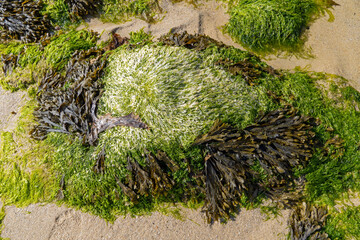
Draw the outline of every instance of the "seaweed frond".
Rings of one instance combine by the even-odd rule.
[[[0,1],[0,26],[3,30],[4,33],[0,35],[5,37],[4,40],[9,37],[12,39],[16,39],[25,42],[34,42],[39,40],[48,30],[49,24],[48,20],[46,16],[41,15],[42,5],[41,1],[15,0],[8,1]]]
[[[327,216],[327,212],[326,208],[313,206],[307,203],[303,202],[303,203],[294,209],[291,214],[288,222],[290,229],[290,240],[301,240],[306,239],[315,240],[329,240],[327,233],[322,233],[320,230],[324,227]]]
[[[291,181],[293,173],[293,168],[301,166],[305,166],[307,161],[312,155],[314,145],[313,140],[314,134],[311,130],[313,126],[313,119],[306,117],[296,115],[294,109],[288,106],[286,108],[270,112],[257,120],[256,124],[251,125],[240,131],[227,124],[217,121],[208,133],[198,138],[195,142],[196,145],[201,145],[207,153],[205,160],[206,192],[206,198],[204,208],[207,218],[209,222],[215,221],[221,218],[230,218],[230,213],[236,210],[237,203],[243,194],[247,195],[250,199],[257,195],[260,191],[264,191],[275,198],[276,188],[282,187],[283,193],[289,192],[292,188],[284,185],[284,181]],[[257,180],[259,178],[258,173],[251,168],[258,162],[270,178],[269,183],[265,184]],[[280,198],[288,201],[301,199],[296,193],[293,197],[281,196]]]

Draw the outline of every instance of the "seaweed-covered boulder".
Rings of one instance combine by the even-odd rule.
[[[44,139],[49,132],[73,133],[79,133],[85,143],[92,145],[96,144],[99,134],[109,128],[116,126],[129,126],[143,128],[147,128],[146,124],[142,123],[133,113],[123,117],[113,117],[108,114],[98,117],[96,113],[98,101],[101,95],[102,89],[102,85],[99,79],[106,62],[106,58],[102,55],[104,51],[93,49],[85,51],[76,51],[67,65],[65,69],[65,76],[58,72],[50,71],[46,73],[39,86],[37,99],[39,103],[39,107],[35,110],[34,115],[39,124],[32,130],[31,135],[36,139]]]
[[[116,128],[106,132],[100,138],[100,145],[107,144],[113,157],[126,159],[130,151],[136,155],[150,149],[162,150],[168,153],[178,154],[191,146],[198,135],[203,131],[211,127],[212,123],[218,118],[231,120],[236,126],[252,121],[255,112],[261,110],[263,106],[264,95],[259,94],[256,90],[247,85],[245,81],[233,78],[230,74],[214,64],[213,56],[208,57],[184,48],[160,46],[146,46],[139,49],[128,50],[119,48],[109,59],[108,70],[104,77],[104,92],[99,103],[99,114],[110,113],[115,116],[120,116],[135,112],[149,126],[149,130],[141,130],[133,128]]]

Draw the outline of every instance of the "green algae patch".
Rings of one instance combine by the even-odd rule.
[[[42,78],[42,76],[48,68],[57,68],[60,72],[75,51],[80,50],[86,50],[96,46],[97,36],[94,32],[83,30],[78,31],[74,30],[71,30],[66,32],[60,31],[50,38],[44,39],[40,44],[36,43],[30,43],[28,44],[17,42],[0,43],[0,55],[2,55],[0,66],[4,69],[0,73],[0,83],[2,87],[8,90],[15,91],[21,89],[26,89]]]
[[[123,128],[115,129],[105,133],[102,142],[108,142],[114,149],[109,152],[122,155],[121,152],[137,148],[142,151],[150,148],[158,149],[162,146],[169,148],[174,145],[188,148],[199,134],[210,126],[216,118],[232,122],[239,126],[244,125],[253,119],[256,111],[262,108],[257,93],[243,82],[234,79],[224,71],[215,67],[211,67],[211,62],[203,58],[196,53],[186,49],[169,47],[159,47],[153,48],[145,47],[138,50],[130,51],[119,51],[112,56],[105,79],[104,95],[100,100],[100,106],[99,111],[103,113],[110,113],[115,116],[136,113],[149,126],[149,130],[143,130]]]
[[[225,29],[235,41],[241,44],[245,47],[253,51],[261,53],[271,53],[281,50],[290,51],[299,51],[302,47],[306,37],[304,33],[306,29],[309,25],[319,14],[323,13],[327,6],[332,5],[326,1],[302,0],[288,0],[284,1],[272,0],[240,0],[229,3],[230,20]]]
[[[101,20],[105,22],[124,22],[128,20],[132,17],[138,17],[148,22],[155,22],[157,13],[161,12],[161,9],[157,0],[137,0],[133,1],[127,0],[103,0],[102,12],[100,16]]]
[[[344,206],[333,212],[327,221],[326,227],[325,227],[324,231],[328,233],[331,239],[360,239],[360,226],[359,222],[360,216],[360,206]]]
[[[5,205],[12,204],[19,206],[25,206],[31,203],[44,202],[51,201],[54,196],[56,189],[56,185],[54,176],[51,170],[51,154],[55,150],[44,142],[37,142],[28,138],[29,125],[33,122],[32,117],[32,113],[34,106],[34,101],[24,106],[17,128],[12,132],[1,132],[0,155],[0,196]]]

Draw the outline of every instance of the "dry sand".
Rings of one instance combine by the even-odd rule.
[[[63,207],[59,207],[52,204],[44,206],[36,205],[31,205],[23,209],[20,209],[13,206],[6,207],[6,217],[4,221],[5,227],[2,233],[2,237],[9,237],[13,240],[85,240],[156,239],[160,240],[175,239],[181,240],[198,239],[245,239],[243,240],[257,239],[272,240],[285,237],[286,229],[286,220],[290,211],[283,211],[283,217],[264,221],[264,217],[258,209],[247,211],[242,211],[235,221],[231,221],[225,225],[217,223],[211,227],[206,224],[198,211],[193,211],[188,209],[184,209],[184,220],[178,220],[171,216],[166,216],[157,212],[149,216],[118,218],[114,224],[107,223],[98,217]]]
[[[308,39],[306,46],[311,48],[314,58],[308,59],[296,59],[295,57],[283,59],[274,59],[266,62],[275,68],[292,69],[297,66],[310,70],[318,72],[325,72],[338,75],[350,80],[350,84],[358,90],[360,90],[360,4],[360,0],[334,0],[340,6],[335,6],[332,12],[336,18],[333,22],[329,22],[327,16],[323,17],[312,24],[310,28]]]
[[[200,212],[183,209],[183,221],[156,212],[150,216],[120,218],[116,220],[114,224],[109,224],[97,217],[71,209],[50,204],[43,206],[37,204],[21,209],[11,206],[6,206],[6,216],[4,220],[5,227],[2,233],[2,237],[7,237],[13,240],[34,240],[49,239],[53,240],[128,239],[267,239],[282,239],[287,232],[286,223],[289,211],[282,211],[282,217],[264,222],[264,218],[259,209],[240,212],[236,219],[225,225],[216,224],[211,227],[205,224]],[[320,71],[337,74],[349,79],[351,84],[360,90],[360,0],[335,0],[340,6],[334,7],[335,21],[331,23],[324,17],[316,21],[310,28],[307,46],[311,47],[315,58],[311,59],[299,59],[293,58],[268,60],[267,62],[275,68],[292,69],[296,66],[300,66],[309,70]],[[162,21],[152,25],[138,19],[120,25],[108,23],[104,24],[95,18],[88,21],[89,28],[99,32],[103,32],[102,39],[107,39],[107,33],[112,31],[118,33],[122,36],[128,36],[129,32],[139,30],[143,28],[157,37],[168,32],[172,28],[176,31],[182,31],[186,30],[190,33],[202,33],[210,36],[229,45],[237,46],[230,37],[222,34],[221,27],[227,22],[229,17],[225,12],[224,8],[213,2],[204,3],[195,9],[191,6],[183,3],[177,4],[175,8],[168,0],[163,0],[161,6],[166,12]],[[18,112],[23,93],[7,93],[0,89],[0,130],[12,130],[16,117],[11,111]]]

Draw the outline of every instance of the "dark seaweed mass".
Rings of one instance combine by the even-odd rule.
[[[209,223],[222,219],[227,219],[236,211],[241,197],[246,194],[251,200],[261,192],[285,206],[293,205],[301,199],[301,192],[304,181],[292,181],[293,167],[304,166],[313,151],[313,140],[314,134],[311,130],[314,125],[314,119],[303,116],[298,116],[293,108],[289,106],[283,109],[273,111],[258,119],[257,123],[247,127],[241,131],[217,120],[208,133],[198,138],[194,144],[202,147],[205,153],[205,168],[203,172],[197,174],[188,169],[188,176],[195,179],[185,183],[181,186],[184,191],[184,195],[195,195],[191,191],[197,190],[197,194],[205,194],[205,204],[203,208]],[[127,167],[129,174],[124,184],[117,178],[118,184],[131,201],[136,203],[140,195],[147,195],[151,194],[157,196],[164,193],[172,188],[174,181],[169,177],[175,172],[181,168],[163,152],[159,152],[155,155],[150,153],[145,154],[146,167],[142,167],[134,160],[129,158]],[[257,163],[267,174],[266,182],[261,180],[258,172],[252,169]]]
[[[97,12],[100,6],[102,1],[100,0],[65,0],[65,1],[68,6],[70,11],[70,15],[74,20],[77,18],[81,18],[87,15],[92,14]]]
[[[18,63],[19,55],[9,54],[7,55],[3,55],[1,56],[1,60],[3,63],[2,69],[4,73],[5,77],[11,74],[13,71],[18,65]]]
[[[157,196],[166,194],[170,189],[174,186],[175,182],[172,178],[170,173],[179,170],[179,166],[173,161],[163,152],[159,151],[156,155],[149,152],[145,154],[145,161],[147,165],[144,167],[140,166],[137,161],[128,156],[128,160],[127,169],[129,172],[124,184],[117,177],[116,180],[124,194],[128,196],[132,202],[137,202],[139,197],[148,195]]]
[[[42,8],[42,5],[40,1],[18,0],[8,0],[4,1],[0,1],[0,26],[3,30],[0,32],[0,36],[3,41],[9,38],[23,41],[24,42],[35,42],[39,40],[47,31],[49,23],[46,17],[41,15],[40,12]]]
[[[292,212],[289,220],[290,236],[291,240],[307,240],[305,239],[314,240],[328,240],[328,234],[320,232],[320,231],[325,224],[325,222],[327,215],[327,210],[322,207],[316,207],[311,205],[304,202],[303,204],[296,207]]]
[[[80,135],[84,144],[95,145],[99,134],[109,128],[116,126],[128,126],[140,128],[147,128],[146,124],[142,123],[136,115],[132,114],[122,117],[113,117],[108,114],[103,116],[96,116],[97,104],[102,92],[102,85],[99,80],[106,62],[106,57],[103,56],[104,50],[91,49],[86,51],[76,51],[65,68],[65,76],[60,73],[53,70],[48,71],[45,75],[40,84],[37,99],[40,106],[33,112],[38,124],[31,132],[32,137],[39,140],[44,139],[49,132],[76,133]]]
[[[159,41],[166,45],[171,46],[182,46],[189,49],[192,49],[200,51],[205,49],[211,45],[215,45],[221,47],[225,46],[224,44],[217,41],[205,35],[198,34],[192,35],[194,34],[189,34],[185,31],[186,32],[178,33],[171,33],[164,35],[159,38]]]
[[[205,161],[206,191],[206,196],[204,208],[206,214],[209,222],[223,218],[228,218],[232,212],[236,211],[240,197],[245,194],[251,199],[261,191],[267,192],[270,196],[276,194],[271,192],[271,189],[281,187],[284,193],[288,192],[284,182],[291,182],[292,176],[292,169],[297,166],[304,166],[307,160],[312,156],[313,148],[313,140],[314,134],[311,130],[314,124],[314,120],[310,117],[298,116],[293,108],[287,107],[288,108],[273,111],[260,118],[256,124],[246,127],[241,132],[227,124],[216,122],[209,132],[196,140],[195,144],[202,145],[206,153]],[[258,181],[258,173],[252,170],[252,166],[256,165],[258,162],[268,175],[267,184]]]

